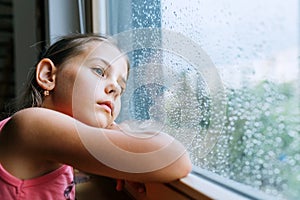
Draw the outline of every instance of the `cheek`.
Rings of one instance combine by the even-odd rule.
[[[83,81],[85,80],[80,80],[80,78],[77,78],[77,80],[75,82],[73,89],[72,88],[73,94],[73,101],[77,101],[86,100],[90,98],[92,93],[93,93],[94,89],[93,87],[92,89],[88,83],[89,82]]]
[[[73,90],[74,86],[72,77],[64,76],[58,76],[56,80],[56,84],[52,92],[52,98],[53,104],[55,107],[55,109],[66,114],[71,115],[72,115],[72,102]]]
[[[82,69],[81,74],[80,74],[76,77],[73,89],[72,101],[74,114],[77,114],[78,117],[82,115],[84,114],[82,113],[92,113],[95,105],[95,93],[97,89],[97,84],[95,84],[96,81],[91,77],[85,74],[83,70]]]
[[[87,99],[91,101],[93,101],[95,97],[95,93],[97,92],[98,84],[99,84],[97,79],[90,74],[89,69],[84,68],[80,68],[80,69],[77,74],[77,75],[74,80],[74,84],[73,93],[74,100],[76,99],[80,99],[82,100]]]

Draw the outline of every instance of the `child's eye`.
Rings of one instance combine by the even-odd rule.
[[[104,70],[101,68],[95,68],[93,69],[98,75],[103,76],[104,76]]]

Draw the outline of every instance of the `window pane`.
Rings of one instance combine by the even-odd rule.
[[[169,130],[188,147],[195,165],[236,181],[256,188],[268,194],[288,199],[297,199],[300,195],[300,112],[299,37],[299,9],[297,0],[282,1],[278,0],[261,0],[243,1],[222,0],[216,1],[202,0],[170,1],[166,0],[148,1],[128,0],[126,1],[110,1],[110,14],[111,34],[142,27],[157,27],[168,31],[162,31],[151,39],[155,42],[159,45],[132,50],[128,53],[132,67],[127,93],[124,97],[123,110],[119,119],[152,120],[163,122],[165,131]],[[171,32],[182,34],[178,41],[173,40],[174,43],[195,42],[204,61],[191,62],[190,54],[180,54],[180,49],[172,51],[167,48],[168,34]],[[203,68],[205,64],[216,70],[218,76],[212,77]],[[133,37],[132,42],[142,39]],[[184,46],[187,51],[194,48]]]
[[[250,185],[272,195],[281,196],[294,200],[300,196],[300,149],[299,76],[299,12],[298,1],[294,0],[286,1],[221,1],[217,3],[210,1],[196,1],[190,0],[183,4],[178,1],[162,1],[162,27],[181,32],[200,44],[213,61],[221,76],[226,89],[227,103],[227,111],[225,125],[219,140],[213,150],[204,157],[199,157],[197,145],[190,149],[192,153],[194,164],[236,181]]]

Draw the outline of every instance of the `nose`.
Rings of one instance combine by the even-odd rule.
[[[109,95],[114,95],[112,96],[117,97],[119,94],[120,96],[121,91],[121,87],[119,85],[116,81],[109,81],[105,87],[105,93]]]

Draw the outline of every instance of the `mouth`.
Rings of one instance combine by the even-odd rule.
[[[111,114],[112,115],[114,108],[114,106],[112,102],[110,101],[105,101],[101,102],[98,102],[97,105],[98,105],[102,108],[107,112]]]

